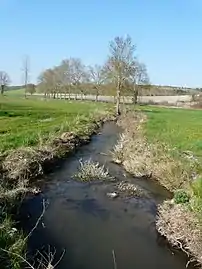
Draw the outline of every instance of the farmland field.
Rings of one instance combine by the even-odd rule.
[[[97,114],[107,110],[110,106],[102,103],[96,104],[89,102],[81,103],[83,102],[72,102],[57,100],[46,101],[30,99],[26,100],[20,98],[2,97],[0,99],[0,151],[4,151],[12,148],[16,148],[20,146],[29,146],[36,145],[39,141],[42,142],[50,138],[50,136],[55,135],[63,131],[81,131],[85,129],[85,125],[91,121],[93,113]]]
[[[180,150],[189,150],[194,152],[198,156],[202,156],[202,110],[181,109],[177,109],[154,107],[148,107],[150,106],[141,108],[144,113],[148,116],[148,120],[145,127],[146,136],[148,137],[151,142],[157,140],[169,144],[170,146],[178,148]]]

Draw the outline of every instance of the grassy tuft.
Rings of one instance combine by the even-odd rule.
[[[80,160],[80,163],[79,172],[74,176],[75,178],[80,180],[81,181],[94,181],[99,180],[104,181],[109,180],[113,180],[113,177],[111,177],[108,171],[104,166],[100,166],[99,163],[94,162],[91,160],[84,161]]]
[[[14,223],[8,215],[4,215],[5,213],[1,215],[0,234],[0,256],[1,268],[7,268],[18,269],[22,268],[22,260],[19,256],[23,257],[25,254],[26,242],[24,239],[23,232],[19,231],[14,227]]]

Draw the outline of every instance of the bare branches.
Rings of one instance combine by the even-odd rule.
[[[135,68],[135,62],[136,58],[134,55],[136,48],[134,44],[133,46],[132,40],[130,36],[125,37],[127,38],[121,37],[116,37],[115,39],[111,41],[109,47],[110,55],[105,66],[105,71],[107,76],[109,80],[115,84],[116,88],[117,97],[116,110],[117,115],[121,114],[120,113],[120,101],[121,91],[123,90],[126,79],[127,80],[131,77],[134,72]]]
[[[140,92],[140,89],[142,85],[149,85],[149,77],[147,71],[146,65],[145,64],[140,62],[137,60],[136,60],[134,68],[134,71],[130,78],[131,84],[132,84],[133,92],[133,101],[136,105],[137,101],[137,99]]]
[[[42,205],[43,203],[43,208],[42,212],[37,221],[35,225],[31,230],[30,232],[25,239],[26,240],[31,236],[33,232],[38,226],[41,220],[45,213],[46,206],[45,205],[45,200],[43,200]]]
[[[0,83],[1,93],[3,96],[5,88],[10,82],[10,79],[8,74],[4,71],[0,71]]]
[[[63,60],[59,66],[44,71],[39,78],[39,89],[46,94],[44,95],[51,94],[55,99],[55,95],[59,93],[66,95],[68,91],[70,100],[72,92],[76,100],[78,92],[83,97],[91,88],[95,93],[95,100],[98,101],[98,97],[101,91],[105,89],[110,89],[110,94],[116,91],[114,98],[116,94],[116,113],[120,115],[120,98],[124,93],[124,91],[129,89],[134,96],[134,100],[136,100],[139,93],[140,86],[148,84],[149,82],[146,66],[138,60],[135,54],[136,50],[136,47],[133,43],[131,37],[127,35],[123,37],[115,37],[109,44],[109,55],[104,66],[99,65],[89,66],[88,67],[78,58],[71,58]]]
[[[106,76],[105,76],[103,67],[99,65],[95,65],[93,66],[89,66],[89,71],[90,81],[95,89],[96,89],[96,101],[98,101],[98,97],[101,89],[106,79]]]

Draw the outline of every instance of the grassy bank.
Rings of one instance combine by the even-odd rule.
[[[192,110],[178,109],[150,107],[140,109],[148,116],[145,128],[147,138],[152,142],[158,141],[166,143],[172,147],[176,147],[180,151],[188,150],[192,152],[199,157],[202,157],[202,120],[201,122],[202,114],[202,110]]]
[[[16,98],[0,97],[0,152],[4,151],[22,146],[33,146],[40,142],[42,143],[51,137],[65,131],[80,132],[84,129],[85,131],[85,125],[92,121],[93,116],[101,114],[105,112],[109,106],[101,103],[97,104],[90,102],[80,103],[82,102],[71,102],[59,100],[51,100],[47,101],[37,100],[27,100]]]
[[[118,163],[122,163],[127,171],[139,177],[145,177],[155,179],[173,193],[173,199],[169,201],[165,201],[159,208],[159,213],[156,224],[159,232],[168,239],[171,244],[180,248],[189,255],[189,253],[200,263],[202,263],[201,253],[202,249],[202,221],[201,217],[202,209],[202,174],[201,155],[202,151],[201,144],[201,134],[202,128],[201,121],[202,111],[196,110],[172,109],[152,107],[139,107],[136,112],[132,111],[127,114],[120,119],[119,124],[125,129],[121,137],[119,142],[114,151],[114,160]]]
[[[12,220],[13,209],[20,201],[27,192],[37,193],[36,189],[30,187],[30,179],[43,174],[46,166],[53,164],[54,159],[60,158],[71,152],[79,145],[89,140],[90,135],[99,127],[102,121],[110,118],[113,114],[109,105],[99,103],[97,104],[90,102],[72,102],[57,100],[46,101],[7,97],[0,97],[0,172],[1,176],[0,191],[0,260],[2,268],[13,268],[17,269],[22,268],[23,261],[26,251],[26,241],[22,232],[16,229],[15,224]]]

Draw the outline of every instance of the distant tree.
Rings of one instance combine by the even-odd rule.
[[[32,95],[33,94],[36,92],[36,88],[35,84],[30,84],[32,83],[26,85],[26,93],[28,93]]]
[[[53,98],[55,98],[56,92],[55,77],[55,73],[53,69],[48,69],[44,71],[39,75],[38,80],[39,83],[38,88],[39,91],[44,93],[44,97],[46,98],[48,96],[53,95]]]
[[[66,59],[62,61],[59,67],[61,75],[62,85],[62,89],[65,95],[65,99],[66,99],[66,95],[68,92],[69,96],[69,101],[71,97],[72,83],[71,65],[71,61],[70,59]]]
[[[96,103],[98,101],[98,97],[105,81],[106,79],[106,78],[103,67],[99,65],[95,65],[93,66],[89,66],[89,72],[90,80],[90,84],[91,82],[93,87],[96,91],[96,94],[95,99]]]
[[[136,57],[134,55],[136,48],[133,44],[130,36],[125,37],[127,38],[121,37],[117,37],[113,40],[110,43],[110,55],[107,60],[105,67],[105,72],[107,76],[108,80],[109,80],[115,84],[116,90],[116,114],[120,116],[120,98],[122,91],[124,87],[125,81],[130,79],[130,77],[134,74]]]
[[[1,94],[2,95],[4,94],[5,88],[8,84],[9,86],[10,80],[9,75],[4,71],[0,71],[0,80]]]
[[[86,67],[79,58],[70,58],[70,74],[72,87],[75,91],[75,95],[76,94],[78,90],[81,94],[81,99],[82,99],[84,94],[85,94],[86,85],[89,81],[89,74]]]
[[[133,103],[136,104],[137,104],[138,96],[140,94],[140,90],[142,87],[144,85],[148,87],[149,87],[149,77],[147,71],[146,65],[144,63],[140,63],[140,62],[136,60],[136,62],[133,74],[132,73],[131,79],[133,87]]]
[[[28,82],[29,78],[29,69],[30,69],[29,65],[30,65],[29,61],[29,57],[27,56],[25,56],[25,59],[23,61],[23,68],[22,68],[24,79],[24,90],[25,88],[24,94],[26,99],[26,93],[28,92],[27,89]]]

